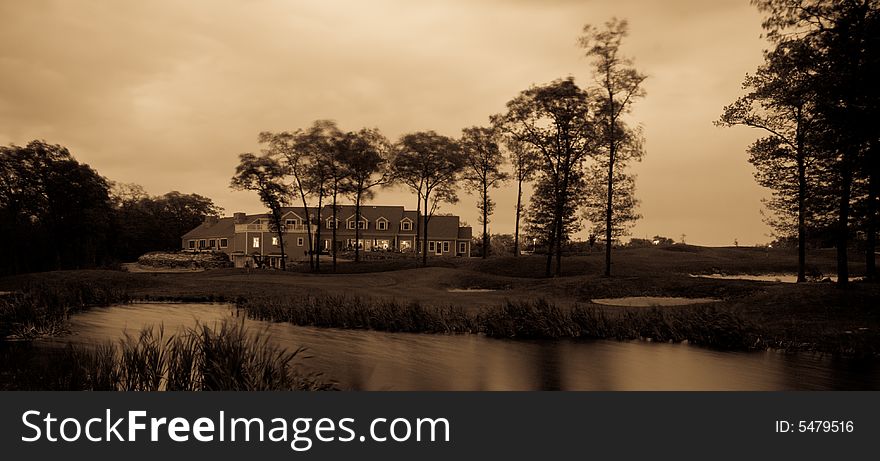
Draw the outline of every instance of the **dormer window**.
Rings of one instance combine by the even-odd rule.
[[[402,220],[400,226],[401,226],[401,230],[406,231],[411,231],[413,227],[412,228],[413,224],[412,221],[408,219],[410,218],[404,218],[406,219]]]
[[[367,220],[365,217],[361,216],[361,218],[357,225],[358,229],[366,229],[368,228],[367,224]],[[355,229],[355,217],[353,216],[347,219],[347,228],[351,230],[351,229]]]
[[[336,220],[335,223],[332,218],[328,218],[326,221],[326,227],[327,229],[331,229],[338,228],[338,222],[340,221]]]
[[[367,221],[363,220],[358,222],[358,228],[361,229],[366,229],[367,227]]]
[[[289,228],[296,228],[298,224],[298,220],[296,219],[287,219],[285,222],[285,226]]]
[[[388,228],[388,220],[384,218],[379,218],[376,222],[376,226],[377,230],[387,230]]]

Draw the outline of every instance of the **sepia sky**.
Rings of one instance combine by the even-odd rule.
[[[760,215],[761,199],[769,193],[754,184],[745,149],[760,133],[744,128],[716,128],[711,122],[739,95],[741,79],[761,62],[760,16],[747,0],[615,0],[273,1],[28,1],[0,3],[0,144],[24,144],[36,138],[67,146],[76,157],[113,181],[138,183],[155,196],[172,190],[209,196],[228,213],[261,211],[255,192],[231,192],[228,185],[240,152],[257,151],[256,134],[264,130],[290,130],[308,126],[314,119],[334,118],[345,131],[376,126],[393,140],[410,131],[431,130],[456,138],[463,127],[488,123],[489,115],[503,111],[506,102],[531,85],[571,75],[581,87],[591,85],[590,64],[575,42],[584,24],[600,24],[614,16],[630,20],[630,34],[622,49],[648,77],[646,98],[637,102],[629,120],[644,125],[647,157],[634,167],[643,218],[634,228],[633,237],[661,235],[707,245],[755,244],[770,241]],[[494,233],[512,233],[515,188],[509,186],[496,193],[498,204],[491,228]],[[439,211],[457,213],[476,227],[476,197],[463,195],[457,205],[444,205]],[[381,190],[374,203],[415,205],[415,197],[402,189]]]

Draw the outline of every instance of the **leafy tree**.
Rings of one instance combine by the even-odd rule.
[[[618,169],[614,173],[613,188],[614,210],[611,233],[613,240],[629,234],[632,225],[642,216],[636,211],[639,201],[635,196],[635,177]],[[584,218],[592,224],[590,230],[591,234],[607,236],[607,190],[603,187],[608,183],[604,181],[607,170],[604,165],[597,164],[591,166],[586,173],[586,190],[583,211]]]
[[[360,262],[360,233],[361,205],[363,201],[372,199],[375,187],[388,184],[390,177],[386,170],[391,150],[391,146],[385,137],[376,129],[363,129],[357,132],[346,133],[342,140],[342,148],[340,154],[340,161],[345,172],[344,181],[346,191],[353,199],[355,203],[355,261]]]
[[[395,145],[395,156],[393,160],[394,178],[419,194],[423,206],[422,245],[422,264],[427,266],[427,241],[429,220],[442,203],[456,203],[458,199],[455,185],[464,166],[465,160],[458,143],[452,139],[432,131],[404,134]]]
[[[270,211],[269,222],[270,230],[277,234],[281,251],[281,266],[282,270],[286,269],[286,259],[284,243],[284,227],[282,223],[282,208],[288,201],[288,192],[283,180],[286,172],[284,167],[277,159],[267,155],[258,157],[251,153],[244,153],[239,155],[239,164],[231,181],[231,188],[239,190],[249,190],[257,192],[261,201]]]
[[[462,177],[468,189],[477,193],[479,199],[478,206],[480,213],[480,222],[483,226],[482,235],[482,248],[481,255],[485,260],[490,249],[488,227],[489,220],[494,210],[495,203],[490,197],[489,191],[508,179],[507,173],[501,170],[505,159],[500,149],[498,139],[498,133],[494,128],[472,127],[463,130],[461,144],[465,161],[465,166]]]
[[[624,38],[628,35],[628,22],[614,18],[605,24],[605,29],[601,30],[589,25],[585,26],[578,43],[586,50],[587,56],[593,59],[593,71],[596,84],[595,119],[597,128],[598,144],[596,148],[607,170],[605,185],[607,192],[605,218],[605,237],[606,243],[605,276],[611,276],[611,254],[614,223],[614,205],[618,203],[613,197],[615,189],[615,169],[622,170],[629,161],[641,159],[644,153],[639,132],[629,127],[621,117],[630,112],[634,100],[645,95],[642,84],[647,77],[634,69],[632,60],[620,55],[620,47]]]
[[[113,219],[108,182],[89,166],[76,161],[67,148],[35,139],[23,147],[14,145],[0,148],[0,223],[0,254],[4,255],[0,271],[10,273],[86,267],[92,267],[110,261],[111,255],[110,237],[113,233]]]
[[[524,182],[531,181],[538,172],[541,166],[541,154],[531,146],[527,144],[508,137],[505,141],[508,154],[509,160],[513,168],[513,175],[517,185],[517,199],[515,211],[515,229],[513,245],[513,256],[519,256],[520,252],[520,224],[523,210],[522,199],[522,187]]]
[[[748,75],[742,87],[748,93],[726,108],[717,124],[723,126],[743,125],[763,130],[770,135],[755,142],[749,149],[750,161],[756,168],[756,178],[760,184],[773,190],[775,197],[765,203],[778,216],[795,215],[798,246],[798,282],[806,282],[807,201],[812,188],[808,181],[809,176],[819,179],[813,170],[820,170],[820,159],[814,142],[821,128],[816,121],[816,56],[814,50],[804,40],[790,40],[778,44],[774,50],[765,53],[765,62],[754,75]],[[786,219],[770,221],[777,229],[785,227]]]
[[[544,192],[537,201],[533,196],[532,222],[542,222],[540,229],[546,233],[547,256],[546,273],[549,277],[552,272],[552,261],[555,244],[556,262],[555,275],[561,275],[561,252],[569,209],[578,203],[573,193],[575,179],[581,177],[584,163],[591,150],[590,142],[594,136],[594,127],[588,115],[590,102],[587,93],[577,86],[571,77],[528,89],[507,103],[507,112],[492,117],[493,124],[517,142],[535,149],[543,157],[542,177],[539,182]],[[535,210],[536,204],[542,208]]]

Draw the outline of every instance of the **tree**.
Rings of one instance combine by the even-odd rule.
[[[478,206],[480,213],[480,222],[483,226],[482,235],[482,249],[481,256],[485,259],[488,255],[490,245],[489,241],[488,224],[496,203],[490,198],[489,191],[508,179],[507,173],[501,170],[505,159],[499,147],[498,133],[494,128],[472,127],[463,130],[461,144],[465,161],[465,166],[462,177],[468,189],[477,193],[479,199]]]
[[[294,140],[294,154],[287,155],[289,162],[295,160],[300,169],[294,176],[303,196],[309,195],[317,199],[315,246],[314,271],[320,271],[321,239],[323,203],[325,197],[331,197],[334,217],[340,184],[345,178],[344,168],[337,154],[337,150],[342,133],[333,121],[327,120],[317,120],[305,131],[298,132]],[[313,223],[307,210],[306,218],[309,229]],[[332,268],[335,270],[335,256]],[[304,199],[304,207],[308,207]],[[335,243],[335,228],[333,231]]]
[[[623,236],[628,235],[632,225],[642,216],[636,211],[639,201],[635,196],[635,176],[617,169],[613,182],[613,207],[614,211],[611,232],[612,238],[616,240]],[[590,234],[607,236],[607,204],[608,194],[604,187],[606,183],[604,179],[608,169],[602,164],[591,165],[586,174],[587,178],[586,182],[587,186],[584,202],[583,215],[585,219],[591,223]]]
[[[759,10],[767,15],[762,24],[771,42],[778,44],[792,40],[801,40],[814,50],[818,72],[816,90],[816,120],[823,125],[819,143],[835,174],[833,187],[837,190],[837,213],[836,233],[838,286],[847,287],[849,274],[847,250],[850,236],[850,222],[853,218],[854,189],[864,179],[868,184],[864,220],[870,233],[866,247],[866,268],[869,278],[875,278],[875,258],[877,207],[877,169],[873,168],[875,152],[871,145],[876,145],[879,135],[875,125],[880,99],[875,83],[880,77],[879,53],[880,47],[880,2],[873,0],[753,0]]]
[[[306,151],[301,150],[300,138],[302,131],[272,133],[267,131],[259,134],[258,139],[260,143],[268,146],[262,150],[265,156],[283,159],[283,170],[294,178],[293,186],[302,203],[308,240],[307,244],[310,269],[315,270],[315,261],[314,242],[312,232],[312,222],[310,214],[308,200],[310,193],[308,180],[313,160]]]
[[[620,56],[620,48],[622,41],[628,34],[628,22],[614,18],[605,24],[605,29],[601,30],[589,25],[585,26],[579,41],[587,56],[593,58],[594,76],[596,83],[596,122],[599,141],[597,148],[603,158],[607,169],[606,186],[607,193],[605,219],[605,237],[606,243],[605,276],[611,276],[611,254],[614,223],[614,205],[618,202],[613,199],[615,175],[615,169],[622,170],[630,160],[640,160],[644,154],[639,133],[631,128],[622,120],[622,116],[630,112],[634,100],[646,95],[642,85],[647,76],[634,69],[632,59]]]
[[[423,206],[422,245],[422,264],[427,266],[427,241],[429,220],[442,203],[456,203],[458,199],[455,187],[460,173],[464,169],[465,161],[458,143],[452,139],[432,131],[404,134],[395,145],[395,156],[393,160],[394,178],[418,193]]]
[[[747,75],[742,87],[748,93],[726,108],[717,124],[723,126],[743,125],[764,130],[769,136],[759,140],[749,148],[750,161],[757,169],[756,178],[761,185],[774,190],[774,198],[766,202],[775,215],[787,215],[793,212],[797,220],[796,228],[798,244],[798,283],[806,280],[807,202],[809,193],[808,176],[814,175],[812,170],[818,161],[816,149],[809,140],[816,140],[817,125],[815,121],[816,111],[816,56],[810,46],[802,40],[790,40],[779,44],[773,51],[765,53],[765,62],[753,76]]]
[[[0,146],[0,252],[3,256],[0,272],[12,273],[58,269],[91,267],[108,262],[112,254],[110,240],[113,234],[114,221],[108,181],[90,167],[75,160],[67,148],[35,139],[25,146]]]
[[[529,88],[507,103],[507,113],[492,116],[493,124],[514,140],[535,149],[543,158],[541,183],[547,192],[538,203],[543,207],[541,214],[551,217],[545,228],[547,251],[546,276],[552,274],[553,246],[556,246],[556,275],[561,275],[561,252],[565,228],[564,222],[569,208],[576,203],[572,186],[573,179],[581,175],[584,162],[591,150],[590,142],[594,136],[594,127],[589,117],[589,99],[587,93],[577,86],[571,78],[553,81],[546,85]]]
[[[239,155],[239,164],[231,181],[231,188],[239,190],[249,190],[257,192],[262,203],[270,210],[269,221],[270,230],[277,234],[281,251],[281,269],[286,270],[286,259],[284,243],[284,227],[282,223],[282,207],[288,202],[288,192],[283,180],[286,172],[284,166],[276,159],[268,155],[258,157],[251,153],[244,153]]]
[[[513,138],[507,137],[505,142],[508,153],[509,160],[513,168],[513,175],[517,185],[517,198],[515,212],[515,229],[513,245],[513,256],[520,256],[520,223],[523,209],[522,202],[522,187],[524,182],[532,180],[538,172],[541,165],[541,155],[531,146]]]
[[[374,187],[384,185],[391,181],[386,169],[391,150],[391,146],[385,137],[376,129],[363,129],[357,132],[349,132],[343,137],[340,155],[340,160],[345,172],[344,178],[345,190],[354,199],[355,205],[355,262],[360,262],[360,237],[361,205],[364,200],[373,199]]]

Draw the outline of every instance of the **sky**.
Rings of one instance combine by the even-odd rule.
[[[633,167],[642,217],[631,231],[634,238],[661,235],[702,245],[762,244],[772,240],[761,216],[761,199],[770,193],[755,184],[745,148],[761,134],[747,128],[718,128],[711,123],[740,95],[742,78],[762,62],[761,15],[745,0],[539,0],[217,1],[64,1],[30,0],[26,2],[0,2],[0,144],[23,145],[35,138],[68,147],[75,157],[112,181],[141,184],[152,196],[175,190],[209,196],[230,215],[235,211],[260,212],[263,208],[254,192],[232,191],[228,186],[241,152],[258,152],[257,133],[305,128],[318,119],[334,119],[344,131],[375,126],[393,141],[408,132],[431,130],[456,138],[464,127],[487,124],[490,115],[504,111],[505,103],[530,86],[570,76],[583,88],[593,85],[590,62],[576,43],[584,24],[600,25],[614,16],[629,20],[630,33],[621,49],[647,77],[646,97],[636,102],[627,122],[644,127],[647,155]],[[515,187],[509,184],[494,193],[498,203],[490,226],[492,233],[513,233]],[[476,197],[462,194],[459,204],[445,205],[439,211],[457,214],[473,226],[477,225]],[[379,191],[373,204],[415,206],[415,196],[400,187]]]

